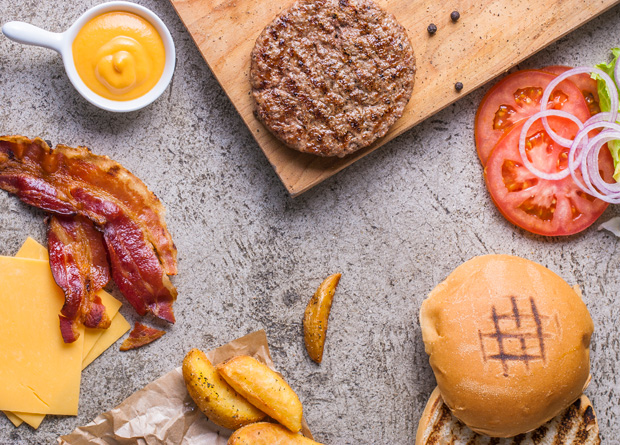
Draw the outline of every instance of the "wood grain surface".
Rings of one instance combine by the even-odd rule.
[[[210,68],[234,105],[290,194],[296,197],[465,95],[614,5],[620,0],[456,0],[441,2],[434,0],[374,0],[381,6],[395,15],[407,30],[417,59],[417,72],[413,95],[402,116],[385,136],[370,146],[344,158],[322,158],[297,152],[288,148],[268,132],[254,116],[249,79],[250,53],[260,32],[279,13],[291,4],[291,0],[170,0],[175,8]],[[450,12],[457,9],[462,17],[455,24],[450,20]],[[438,32],[431,37],[425,29],[431,23],[437,24]],[[460,93],[455,92],[454,84],[459,81],[465,86]]]

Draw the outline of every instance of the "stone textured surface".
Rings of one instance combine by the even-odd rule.
[[[92,107],[75,92],[64,73],[61,60],[53,51],[17,45],[0,36],[0,133],[39,136],[57,143],[85,145],[122,163],[148,184],[166,204],[168,224],[179,250],[177,322],[161,340],[136,352],[121,353],[114,346],[83,372],[79,417],[48,417],[36,432],[25,425],[17,429],[0,415],[0,444],[46,444],[116,405],[149,382],[178,365],[190,347],[210,349],[256,329],[266,329],[276,365],[300,394],[310,426],[320,441],[329,444],[413,444],[418,419],[435,384],[422,344],[418,318],[419,305],[427,293],[454,268],[472,256],[487,253],[508,253],[539,261],[571,283],[580,283],[596,325],[592,351],[592,382],[587,391],[599,416],[603,443],[620,443],[619,312],[620,264],[617,239],[593,227],[580,235],[559,239],[544,239],[509,225],[494,207],[486,191],[473,143],[473,123],[476,106],[490,85],[486,85],[294,201],[289,197],[210,71],[167,0],[139,0],[161,16],[172,32],[178,50],[178,64],[172,85],[156,103],[146,109],[125,115],[113,114]],[[616,41],[620,18],[618,6],[523,63],[521,67],[539,67],[549,64],[593,64],[606,59]],[[323,365],[312,364],[304,351],[301,328],[304,306],[322,279],[337,270],[343,274],[334,302]],[[0,22],[18,19],[60,32],[96,1],[71,2],[0,0]],[[28,235],[44,242],[43,214],[3,192],[0,196],[0,255],[13,255]],[[120,311],[133,322],[136,317],[128,304]],[[620,214],[618,207],[607,210],[601,220]]]

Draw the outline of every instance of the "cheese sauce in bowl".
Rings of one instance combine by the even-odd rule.
[[[103,13],[87,22],[78,33],[72,45],[75,67],[82,81],[94,92],[105,98],[122,101],[134,99],[143,95],[154,87],[164,71],[165,51],[163,42],[158,32],[147,20],[133,13],[121,11]]]
[[[85,12],[64,34],[52,33],[22,22],[9,22],[3,26],[2,31],[8,37],[19,42],[53,49],[61,53],[67,75],[74,86],[83,97],[98,107],[112,111],[125,112],[140,109],[157,99],[167,87],[173,75],[175,63],[175,50],[172,38],[164,23],[151,11],[134,3],[116,1],[98,5]]]

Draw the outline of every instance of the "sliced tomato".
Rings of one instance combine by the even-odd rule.
[[[566,79],[576,84],[576,85],[581,91],[588,106],[591,115],[595,115],[601,111],[599,104],[597,81],[587,74],[577,74]],[[556,65],[543,68],[541,70],[557,75],[562,74],[572,68],[567,66]]]
[[[540,110],[540,102],[545,88],[556,76],[550,73],[536,70],[522,70],[505,77],[492,87],[482,100],[476,115],[475,126],[475,141],[479,157],[483,166],[486,165],[487,160],[493,148],[502,136],[508,132],[512,127]],[[548,108],[559,109],[569,112],[584,122],[590,117],[589,109],[579,88],[573,83],[567,80],[559,84],[550,97]]]
[[[574,234],[588,228],[603,212],[609,204],[583,192],[575,183],[570,175],[562,180],[553,181],[537,178],[523,165],[518,145],[521,132],[524,122],[520,122],[502,137],[493,150],[484,171],[486,183],[494,203],[505,217],[514,224],[533,233],[549,236]],[[535,167],[546,173],[557,172],[568,168],[568,148],[560,146],[550,138],[539,119],[529,128],[526,141],[526,154]],[[571,139],[575,138],[578,128],[574,123],[562,118],[550,117],[549,122],[552,129],[562,136]],[[604,181],[613,182],[613,162],[608,150],[602,148],[599,158],[601,173]],[[581,175],[577,172],[579,180]]]

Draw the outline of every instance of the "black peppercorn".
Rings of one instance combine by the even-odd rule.
[[[456,82],[455,85],[455,90],[457,91],[461,91],[463,88],[463,83],[461,82]]]
[[[450,15],[450,17],[453,22],[457,22],[458,21],[460,17],[460,13],[457,11],[453,11]]]
[[[437,26],[435,24],[431,23],[432,24],[429,24],[427,29],[428,33],[432,35],[436,33],[437,29]]]

